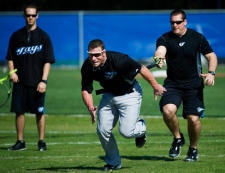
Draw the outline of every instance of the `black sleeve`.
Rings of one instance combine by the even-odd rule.
[[[81,78],[82,91],[86,90],[89,94],[91,94],[93,90],[93,81],[92,66],[88,60],[89,59],[86,59],[81,68],[81,74],[82,80]]]
[[[201,43],[200,50],[203,55],[205,55],[209,53],[212,53],[213,51],[213,50],[209,44],[209,43],[203,35],[201,37]]]
[[[161,36],[157,39],[156,44],[156,48],[160,46],[165,46],[167,49],[167,43],[164,37],[165,36]]]
[[[5,60],[6,58],[9,62],[9,60],[13,60],[12,50],[12,46],[13,34],[10,38],[7,52]]]
[[[44,62],[47,63],[51,63],[51,64],[55,63],[55,60],[53,47],[52,42],[48,34],[45,33],[45,40],[44,45],[45,43],[44,49],[45,47],[44,52],[45,57]]]

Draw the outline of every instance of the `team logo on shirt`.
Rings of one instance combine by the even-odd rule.
[[[182,47],[185,43],[186,42],[183,42],[179,43],[179,46]]]
[[[105,72],[105,76],[104,74],[105,79],[109,80],[112,79],[116,74],[117,76],[117,72]]]
[[[25,47],[21,47],[16,50],[17,55],[34,54],[37,52],[38,52],[42,51],[43,47],[43,45],[37,45],[35,46]]]

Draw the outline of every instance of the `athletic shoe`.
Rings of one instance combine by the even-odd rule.
[[[46,143],[44,141],[40,140],[38,142],[38,151],[46,151],[47,150]]]
[[[198,150],[194,148],[189,147],[188,153],[187,154],[187,158],[186,156],[185,161],[197,161],[198,159]]]
[[[26,150],[26,148],[25,141],[20,140],[16,140],[18,141],[11,147],[7,149],[10,151],[14,151],[21,150]]]
[[[118,170],[122,168],[122,164],[116,165],[118,166],[113,166],[109,164],[108,164],[104,166],[102,170],[103,171],[109,171]]]
[[[183,134],[181,133],[180,132],[181,138],[174,138],[174,140],[171,147],[169,151],[169,156],[174,158],[179,156],[181,152],[181,147],[185,144],[185,140]]]
[[[145,131],[145,134],[143,136],[135,138],[136,147],[139,148],[143,147],[147,139],[147,136]],[[140,119],[137,121],[141,121],[145,126],[146,124],[146,123],[144,119]]]

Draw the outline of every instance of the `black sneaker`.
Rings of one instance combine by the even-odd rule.
[[[113,166],[109,164],[108,164],[104,166],[102,170],[103,171],[109,171],[118,170],[122,168],[122,164],[116,165],[118,166]]]
[[[139,148],[143,147],[147,139],[147,137],[146,132],[143,136],[135,138],[136,147]],[[146,125],[146,123],[144,119],[141,119],[137,121],[142,121],[143,124]]]
[[[198,150],[194,148],[189,147],[188,153],[187,154],[187,158],[186,156],[185,161],[197,161],[198,159]]]
[[[10,151],[14,151],[21,150],[26,150],[26,148],[25,141],[19,140],[11,147],[7,149]]]
[[[46,143],[44,141],[40,140],[38,142],[38,151],[46,151],[47,150]]]
[[[185,144],[185,140],[183,134],[181,133],[180,132],[181,138],[174,138],[174,140],[171,147],[169,152],[169,156],[174,158],[179,156],[181,152],[180,148]]]

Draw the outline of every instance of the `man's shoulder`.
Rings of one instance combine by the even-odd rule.
[[[193,29],[189,28],[187,28],[187,34],[194,35],[202,35],[202,34],[198,32]]]
[[[173,32],[171,31],[170,31],[163,33],[162,36],[173,36]]]
[[[25,27],[21,27],[23,28],[18,29],[12,33],[12,36],[21,35],[21,34],[26,32],[26,28]]]
[[[110,51],[106,51],[107,58],[116,58],[120,57],[129,56],[127,54],[115,51],[108,50]]]
[[[49,37],[48,33],[44,30],[41,28],[37,26],[35,30],[35,32],[38,32],[42,35]]]

